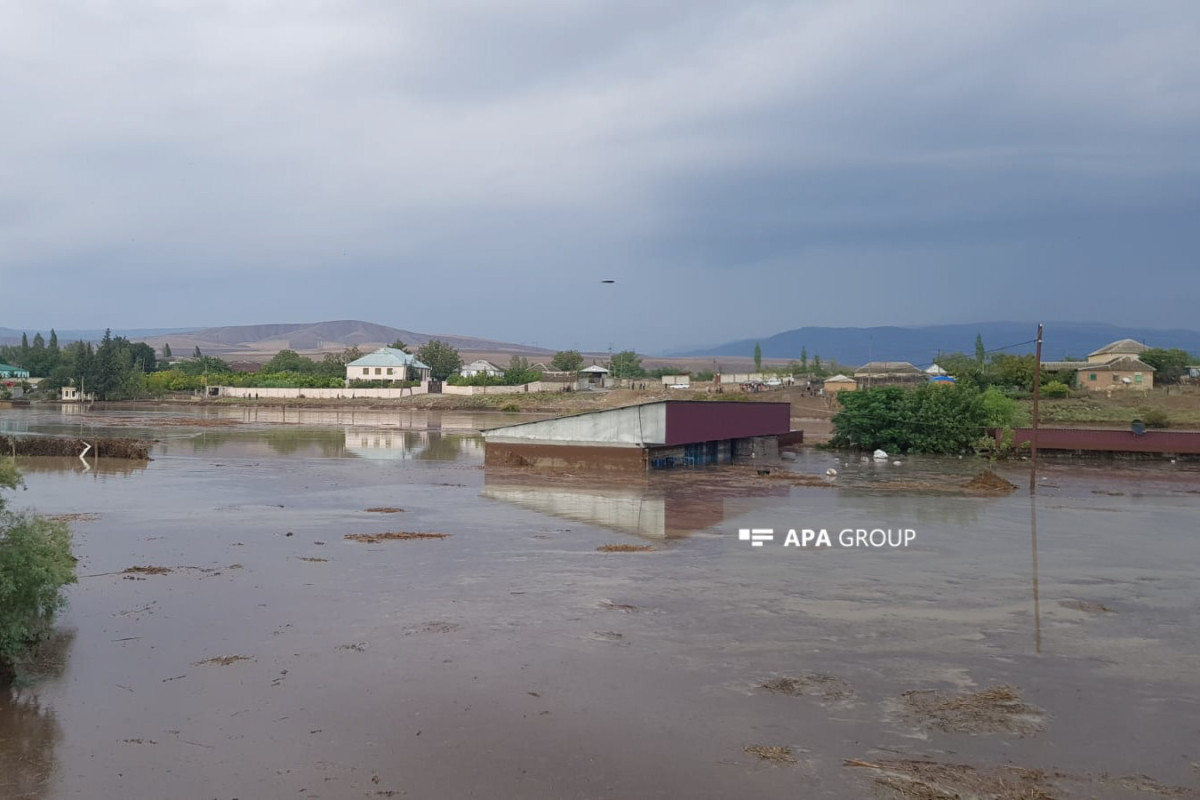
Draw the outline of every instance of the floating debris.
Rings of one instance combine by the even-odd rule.
[[[298,557],[298,560],[315,563],[324,563],[329,561],[329,559],[320,557]]]
[[[159,566],[131,566],[123,571],[124,574],[139,575],[162,575],[171,573],[173,571],[171,568]]]
[[[57,514],[39,515],[44,519],[55,522],[68,522],[66,523],[95,521],[100,518],[100,514],[90,513],[64,513],[62,514]]]
[[[949,732],[1035,734],[1044,728],[1044,710],[1023,702],[1019,688],[1000,684],[974,693],[950,696],[934,691],[912,691],[904,693],[903,699],[910,712],[918,717],[924,726]]]
[[[627,613],[633,613],[639,611],[639,608],[635,605],[618,603],[606,600],[598,604],[600,608],[607,610],[619,611]]]
[[[1015,485],[1001,477],[991,470],[984,470],[965,484],[964,488],[974,491],[1010,492],[1018,489]]]
[[[650,545],[611,544],[599,546],[596,551],[609,553],[614,552],[647,552],[654,551],[657,549]]]
[[[835,676],[823,673],[809,673],[795,677],[781,676],[762,683],[759,687],[774,693],[795,696],[814,696],[826,700],[838,700],[853,696],[853,689],[849,683]]]
[[[193,666],[215,665],[220,666],[227,666],[238,662],[254,660],[250,657],[239,655],[215,657],[193,663]]]
[[[1066,608],[1092,614],[1107,614],[1116,613],[1115,610],[1101,603],[1077,600],[1062,600],[1059,605]]]
[[[762,760],[778,764],[794,764],[796,761],[789,746],[753,745],[749,745],[744,748],[745,752],[756,756]]]
[[[346,534],[343,539],[365,543],[376,543],[387,541],[399,540],[404,541],[409,540],[442,539],[446,538],[451,534],[432,532],[386,532],[375,534]]]
[[[875,763],[861,760],[846,760],[843,766],[878,770],[878,775],[872,779],[877,786],[889,790],[892,796],[909,800],[950,800],[969,797],[984,800],[1055,800],[1048,774],[1041,770],[1009,766],[980,769],[965,764],[948,764],[931,761],[913,760],[888,760]]]
[[[375,513],[400,513],[405,512],[405,509],[397,507],[390,507],[385,506],[381,507],[373,507],[365,509],[366,512]]]

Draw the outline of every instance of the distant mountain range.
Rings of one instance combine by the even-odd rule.
[[[435,338],[451,344],[466,357],[477,354],[500,355],[518,355],[540,360],[554,351],[511,343],[457,335],[425,334],[357,320],[344,320],[313,323],[271,324],[198,328],[112,330],[114,335],[121,335],[134,341],[144,341],[160,351],[168,343],[175,356],[189,356],[198,346],[204,354],[231,360],[263,361],[284,348],[307,354],[337,352],[355,345],[365,352],[400,340],[416,348]],[[104,331],[58,331],[60,344],[78,340],[99,341]],[[19,344],[22,331],[0,327],[0,344]],[[27,331],[31,340],[35,332]],[[48,329],[41,333],[48,336]]]
[[[751,356],[757,340],[765,359],[799,359],[803,347],[811,360],[817,355],[826,360],[831,358],[843,364],[860,365],[872,360],[908,361],[920,365],[929,365],[939,352],[974,353],[976,335],[981,336],[986,349],[1020,354],[1033,352],[1037,324],[1006,322],[990,322],[974,324],[940,325],[916,327],[877,327],[863,328],[803,327],[759,339],[746,339],[709,347],[668,354],[676,357]],[[1094,323],[1047,322],[1044,329],[1043,359],[1058,360],[1067,357],[1081,357],[1115,340],[1131,337],[1152,347],[1181,348],[1200,357],[1200,330],[1168,330]]]

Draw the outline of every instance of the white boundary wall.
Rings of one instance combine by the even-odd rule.
[[[401,388],[280,388],[219,386],[219,397],[246,399],[393,399],[428,394],[428,383],[423,383],[417,387]]]

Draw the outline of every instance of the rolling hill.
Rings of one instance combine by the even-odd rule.
[[[799,359],[803,347],[811,360],[816,355],[845,364],[857,365],[872,360],[901,360],[928,365],[939,352],[973,353],[976,336],[981,335],[986,349],[1020,354],[1033,352],[1037,324],[1008,322],[912,327],[872,327],[866,328],[804,327],[775,334],[758,340],[764,358]],[[1043,357],[1047,360],[1084,356],[1110,342],[1131,337],[1152,347],[1177,347],[1200,355],[1200,330],[1168,330],[1095,323],[1049,322],[1044,324]],[[728,356],[750,356],[757,340],[745,339],[719,345],[670,354],[679,357]]]

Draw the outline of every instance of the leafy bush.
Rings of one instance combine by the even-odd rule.
[[[67,524],[25,514],[16,514],[6,510],[4,497],[0,497],[0,687],[9,684],[15,676],[14,662],[34,644],[48,635],[56,615],[66,602],[60,591],[65,585],[75,582],[75,561],[71,554],[71,534]],[[11,489],[20,484],[20,476],[11,462],[0,462],[0,488]]]
[[[882,449],[891,453],[957,453],[970,451],[988,428],[1010,427],[1016,415],[1016,404],[998,391],[981,392],[973,386],[925,384],[909,390],[891,386],[838,394],[843,408],[833,418],[834,429],[833,446],[867,450]]]
[[[1069,396],[1071,391],[1070,386],[1059,381],[1050,381],[1040,388],[1041,394],[1049,398],[1064,398]]]
[[[1140,418],[1147,428],[1168,428],[1171,423],[1168,415],[1165,410],[1158,408],[1143,408],[1140,413]]]

